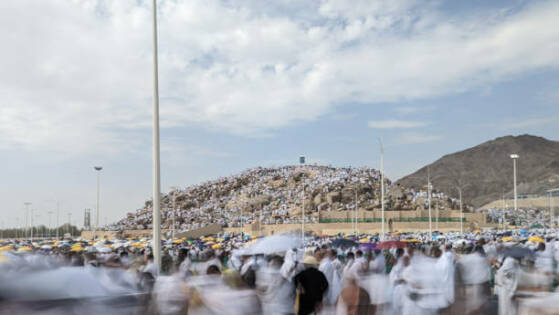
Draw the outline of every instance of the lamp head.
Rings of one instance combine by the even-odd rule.
[[[511,154],[510,157],[512,159],[518,159],[519,157],[519,155],[517,154]]]
[[[94,166],[94,168],[97,172],[98,171],[102,170],[102,167],[100,166]]]

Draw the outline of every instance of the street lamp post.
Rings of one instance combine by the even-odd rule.
[[[29,202],[24,202],[25,208],[26,206],[25,221],[25,227],[23,233],[24,231],[24,238],[27,237],[28,233],[29,215],[29,206],[33,203]]]
[[[512,154],[511,153],[510,158],[513,159],[513,171],[514,191],[514,207],[515,213],[516,213],[518,209],[517,200],[517,179],[516,162],[519,157],[519,155],[517,154]]]
[[[358,231],[358,208],[357,191],[355,187],[354,189],[355,199],[354,216],[355,223],[354,230],[354,234],[357,235]]]
[[[48,211],[49,218],[48,225],[49,233],[49,237],[52,237],[52,230],[51,221],[51,217],[53,213],[53,211]]]
[[[175,238],[175,219],[176,203],[176,199],[177,187],[171,187],[172,191],[173,189],[172,207],[172,223],[171,236],[174,241]]]
[[[94,166],[94,170],[96,171],[97,175],[97,189],[96,208],[96,218],[94,231],[93,235],[93,239],[95,239],[96,230],[99,228],[99,214],[100,194],[100,172],[102,169],[102,167],[100,166]]]
[[[301,231],[301,236],[304,243],[305,235],[305,185],[303,182],[302,197],[302,203],[301,218],[302,222]]]
[[[463,218],[464,220],[463,211],[462,195],[462,191],[461,187],[457,187],[457,188],[459,192],[460,211],[460,231],[462,235],[463,233]]]
[[[30,238],[32,242],[33,240],[33,217],[34,209],[31,209],[30,218],[31,229],[30,234]]]
[[[159,142],[160,138],[159,133],[159,103],[158,80],[158,68],[157,19],[157,0],[152,0],[152,29],[153,51],[153,213],[152,217],[153,231],[153,238],[152,236],[153,248],[154,262],[158,269],[161,269],[161,251],[160,218],[160,147]]]
[[[60,204],[57,200],[57,209],[56,226],[56,238],[58,241],[59,237],[59,223],[60,209],[59,204]]]
[[[384,242],[385,234],[385,206],[384,197],[385,193],[384,184],[384,150],[382,138],[379,138],[380,147],[381,159],[381,230],[382,234],[380,240]]]
[[[302,199],[301,221],[301,239],[304,245],[305,237],[305,182],[303,178],[302,196],[303,194]],[[300,155],[299,160],[300,165],[303,166],[305,163],[305,157],[304,155]]]
[[[427,186],[428,194],[428,201],[429,211],[428,209],[429,217],[429,233],[430,239],[432,242],[432,220],[431,201],[431,192],[430,173],[430,168],[428,168],[428,188]]]
[[[559,188],[554,189],[548,190],[549,195],[549,199],[550,217],[550,229],[552,229],[554,221],[554,213],[553,209],[554,207],[553,198],[553,194],[557,192],[559,192]]]

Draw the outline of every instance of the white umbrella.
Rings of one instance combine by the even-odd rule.
[[[111,253],[112,251],[112,249],[107,247],[101,247],[103,248],[99,248],[98,251],[102,253]]]
[[[48,250],[52,249],[52,246],[47,245],[43,245],[42,247],[41,245],[41,249],[45,249]]]
[[[284,252],[290,249],[302,247],[302,243],[301,238],[293,235],[283,234],[285,235],[276,235],[264,238],[259,240],[253,245],[248,248],[247,252],[251,254],[269,254],[281,252]]]

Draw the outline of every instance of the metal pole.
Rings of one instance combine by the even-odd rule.
[[[302,240],[304,243],[305,235],[305,196],[305,185],[303,182],[302,199],[302,219],[301,234]]]
[[[174,241],[175,237],[175,221],[176,203],[176,194],[177,190],[175,188],[175,190],[173,193],[173,204],[172,221],[172,238]]]
[[[30,238],[32,242],[33,239],[33,218],[34,214],[33,216],[34,209],[31,209],[31,214],[30,218],[31,228],[30,235],[31,233]]]
[[[357,200],[357,191],[354,187],[355,199],[355,234],[357,234],[358,230],[358,217]]]
[[[385,193],[384,184],[384,151],[382,138],[380,139],[379,140],[380,144],[381,156],[381,229],[382,233],[381,237],[381,241],[384,241],[385,235],[385,204],[384,197]]]
[[[97,172],[97,191],[96,210],[96,228],[100,227],[99,226],[99,214],[100,196],[100,169],[98,169]]]
[[[153,35],[153,102],[153,221],[153,248],[154,262],[159,270],[161,266],[161,245],[160,241],[161,237],[160,232],[160,170],[159,119],[158,71],[158,59],[157,26],[157,4],[156,0],[152,0]]]
[[[24,202],[25,207],[26,206],[25,220],[24,234],[24,238],[28,236],[29,231],[28,226],[29,228],[29,206],[33,203],[29,202]]]
[[[513,163],[514,181],[514,207],[515,213],[516,213],[518,209],[517,200],[517,181],[516,164],[516,158],[513,158]]]
[[[56,227],[56,238],[59,239],[59,218],[60,214],[59,203],[57,200],[57,210]]]
[[[551,230],[553,227],[553,192],[549,192],[549,229]]]
[[[461,215],[460,224],[460,229],[462,235],[463,233],[463,218],[464,220],[463,212],[462,195],[462,190],[459,186],[459,190],[460,206],[460,211]]]
[[[54,211],[50,211],[48,212],[49,216],[48,226],[49,232],[49,237],[52,237],[52,232],[51,219],[53,212]]]
[[[431,201],[431,192],[430,173],[430,168],[428,168],[428,194],[429,218],[429,231],[430,241],[432,241],[432,220]]]

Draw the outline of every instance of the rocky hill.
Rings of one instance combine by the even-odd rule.
[[[520,157],[517,162],[518,195],[537,194],[543,194],[548,189],[559,187],[559,142],[531,135],[521,135],[519,136],[505,136],[481,144],[469,149],[444,156],[435,162],[397,181],[397,183],[406,187],[425,187],[429,168],[432,184],[434,188],[454,197],[458,197],[458,191],[456,187],[462,187],[464,202],[479,207],[494,200],[502,198],[504,194],[509,197],[513,194],[513,163],[509,154],[518,154]]]
[[[254,168],[232,176],[221,178],[181,189],[162,195],[162,227],[167,228],[171,227],[174,216],[175,228],[184,231],[198,228],[211,224],[219,224],[225,226],[239,226],[241,220],[246,224],[258,222],[262,215],[262,223],[270,224],[296,223],[301,220],[301,210],[304,204],[306,219],[310,222],[316,222],[319,218],[319,211],[347,211],[355,208],[369,210],[380,209],[380,171],[368,168],[337,168],[326,166],[304,165],[306,166],[288,166],[277,168]],[[425,206],[425,197],[418,192],[404,190],[385,178],[386,190],[386,210],[413,210]],[[143,229],[151,228],[152,204],[149,199],[141,210],[127,214],[127,217],[107,227],[114,230]],[[433,197],[433,205],[442,209],[456,206],[456,202],[449,201],[443,193]]]

